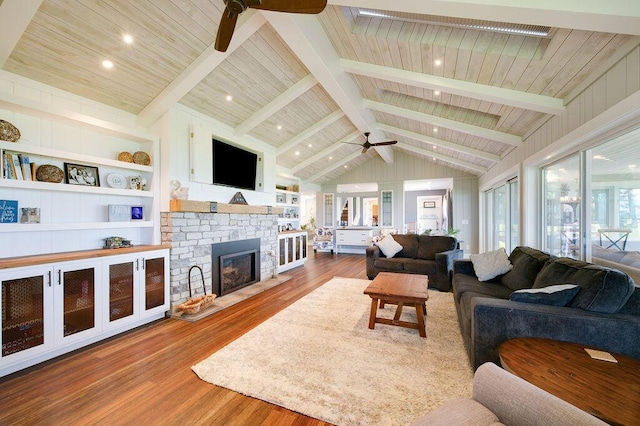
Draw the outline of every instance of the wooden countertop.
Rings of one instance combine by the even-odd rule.
[[[142,245],[112,249],[98,249],[56,253],[34,255],[30,256],[23,256],[0,259],[0,269],[4,269],[29,266],[66,261],[80,260],[110,256],[128,254],[148,251],[168,249],[172,246],[168,244],[160,245]]]

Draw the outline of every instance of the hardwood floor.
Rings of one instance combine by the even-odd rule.
[[[95,424],[196,425],[327,425],[327,423],[203,382],[190,370],[192,366],[335,276],[366,279],[364,256],[311,252],[307,265],[285,272],[293,279],[195,323],[172,319],[164,319],[36,367],[0,379],[0,424],[56,425]]]

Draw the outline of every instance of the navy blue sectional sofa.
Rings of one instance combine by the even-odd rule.
[[[486,362],[500,363],[498,350],[501,343],[516,337],[537,337],[577,343],[587,346],[618,353],[640,359],[640,292],[632,279],[625,272],[569,258],[556,257],[529,247],[516,247],[509,256],[513,270],[484,282],[478,281],[471,260],[456,260],[453,264],[452,287],[460,326],[471,364],[474,369]],[[515,301],[509,299],[516,290],[535,289],[564,284],[574,284],[579,286],[577,293],[563,306]]]

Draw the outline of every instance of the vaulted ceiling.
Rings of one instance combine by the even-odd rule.
[[[397,151],[480,176],[554,114],[562,114],[566,104],[590,83],[640,43],[640,4],[637,0],[583,1],[564,9],[555,3],[526,0],[512,1],[513,6],[503,7],[500,0],[331,0],[323,12],[315,16],[249,10],[241,15],[227,53],[218,52],[213,47],[224,6],[224,0],[0,0],[0,66],[5,70],[138,115],[139,124],[149,126],[178,102],[233,128],[236,136],[250,135],[276,148],[278,170],[319,185],[344,173],[346,164],[351,170],[379,155],[389,163]],[[375,148],[362,155],[363,132],[372,132],[370,142],[397,140],[397,145]],[[111,70],[100,66],[105,58],[115,63]],[[123,34],[133,35],[133,44],[122,43]],[[526,30],[546,33],[527,36]]]

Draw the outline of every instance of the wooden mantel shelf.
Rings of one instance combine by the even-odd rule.
[[[259,206],[239,204],[215,203],[217,213],[248,214],[280,214],[284,212],[283,207],[265,206]],[[208,213],[212,213],[212,202],[206,201],[183,200],[173,199],[170,202],[170,212],[187,212]]]

